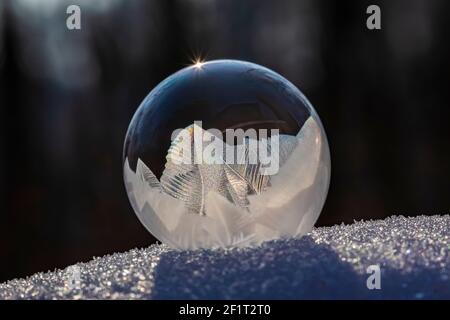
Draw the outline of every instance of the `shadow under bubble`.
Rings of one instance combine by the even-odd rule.
[[[155,271],[155,284],[153,290],[153,299],[335,299],[358,298],[367,295],[366,276],[357,274],[349,263],[342,261],[336,253],[330,246],[323,244],[316,244],[309,235],[299,239],[281,240],[266,242],[259,247],[244,249],[182,251],[171,251],[162,255],[158,266]]]
[[[259,247],[243,249],[180,251],[170,251],[162,255],[154,274],[155,281],[151,299],[158,299],[443,299],[450,299],[450,282],[447,271],[432,266],[417,266],[412,270],[397,269],[381,264],[381,290],[369,290],[366,285],[369,274],[357,272],[352,264],[342,259],[332,247],[326,244],[318,244],[308,235],[300,239],[278,240],[264,243]]]

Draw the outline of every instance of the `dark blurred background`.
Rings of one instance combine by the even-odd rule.
[[[152,88],[165,78],[197,57],[208,59],[228,58],[248,60],[268,67],[280,73],[300,88],[310,100],[322,119],[331,147],[332,177],[328,200],[316,226],[325,226],[362,219],[378,219],[400,214],[407,216],[449,213],[450,161],[449,138],[450,67],[449,58],[450,7],[445,0],[338,1],[298,0],[272,1],[223,1],[201,0],[170,1],[126,0],[79,1],[73,0],[0,0],[0,152],[0,281],[66,266],[92,257],[149,245],[155,241],[135,217],[125,192],[122,177],[122,147],[127,126],[139,104]],[[382,30],[369,31],[366,27],[366,9],[371,3],[381,6]],[[66,7],[77,3],[81,8],[81,30],[70,31],[66,27]]]

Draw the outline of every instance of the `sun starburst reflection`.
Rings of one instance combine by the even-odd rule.
[[[203,65],[204,65],[204,61],[203,61],[199,59],[195,60],[193,63],[193,67],[197,69],[202,69]]]

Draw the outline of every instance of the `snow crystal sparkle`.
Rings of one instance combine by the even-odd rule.
[[[254,245],[275,238],[301,236],[310,231],[318,217],[325,201],[330,179],[330,159],[327,139],[319,117],[305,97],[293,84],[269,69],[247,62],[231,60],[218,60],[202,63],[200,68],[196,65],[181,70],[168,78],[151,91],[139,107],[130,124],[125,140],[123,162],[125,184],[132,207],[142,223],[155,237],[174,248],[189,249]]]
[[[450,215],[445,216],[393,217],[382,220],[356,222],[350,225],[338,225],[331,227],[313,228],[311,233],[300,239],[280,239],[267,242],[258,247],[186,251],[172,250],[167,245],[156,244],[144,249],[134,249],[127,252],[108,255],[61,270],[44,273],[40,272],[24,279],[16,279],[0,284],[0,299],[172,299],[181,300],[194,299],[198,300],[225,299],[231,300],[308,299],[450,299]],[[377,264],[382,268],[382,290],[368,290],[366,286],[367,278],[366,267]],[[69,288],[68,270],[76,266],[80,269],[80,288]]]

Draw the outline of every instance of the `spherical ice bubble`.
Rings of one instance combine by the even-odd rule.
[[[128,196],[134,210],[142,224],[159,240],[175,248],[186,249],[245,246],[283,237],[300,237],[311,230],[321,211],[327,195],[330,177],[330,157],[327,139],[319,117],[304,95],[291,83],[273,71],[253,63],[231,60],[218,60],[193,65],[177,72],[160,83],[142,102],[131,121],[125,139],[123,159],[124,179]]]

